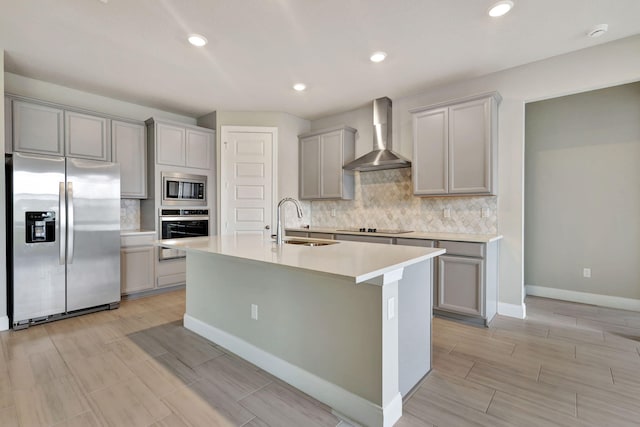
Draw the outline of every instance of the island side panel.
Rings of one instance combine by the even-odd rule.
[[[218,255],[189,252],[187,258],[186,314],[200,321],[241,339],[277,357],[363,398],[377,405],[382,405],[382,287],[365,284],[356,284],[349,280],[314,272]],[[251,304],[258,304],[258,320],[251,320]]]
[[[431,369],[431,338],[432,306],[432,260],[427,260],[404,268],[403,278],[399,282],[398,288],[399,296],[399,305],[398,309],[399,325],[398,331],[399,341],[399,387],[402,397],[406,396],[414,387]]]

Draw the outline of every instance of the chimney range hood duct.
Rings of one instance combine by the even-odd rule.
[[[343,167],[345,170],[366,171],[370,171],[411,167],[411,162],[402,156],[392,151],[392,102],[388,97],[377,98],[373,103],[373,117],[374,133],[373,150],[370,152],[356,159]]]

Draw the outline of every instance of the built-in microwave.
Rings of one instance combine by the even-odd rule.
[[[162,182],[162,205],[174,205],[205,206],[207,203],[206,196],[207,176],[186,174],[171,172],[162,172],[161,176]]]

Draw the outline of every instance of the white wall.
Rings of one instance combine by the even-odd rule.
[[[4,76],[4,90],[8,93],[37,99],[88,110],[135,120],[143,121],[151,117],[162,118],[195,125],[197,121],[193,118],[143,106],[106,97],[42,81],[29,78],[6,72]]]
[[[640,306],[640,193],[640,82],[531,103],[526,105],[525,184],[525,284],[532,286],[632,299]],[[583,278],[584,267],[591,268],[591,278]]]
[[[1,262],[0,275],[0,330],[7,330],[9,326],[7,314],[7,302],[6,298],[7,294],[6,273],[6,228],[0,229],[0,258]],[[3,160],[0,164],[0,224],[6,224],[6,219],[5,212],[6,208],[5,197],[5,163]],[[4,115],[4,102],[0,102],[0,147],[4,147],[5,132]],[[0,76],[4,76],[4,50],[0,48]],[[0,78],[0,93],[4,93],[5,86],[4,83],[4,78]]]
[[[412,134],[410,109],[474,94],[497,90],[503,97],[499,114],[499,163],[498,232],[504,235],[500,249],[500,265],[499,312],[517,315],[523,312],[524,288],[523,284],[524,274],[523,240],[524,232],[524,106],[526,102],[550,98],[640,80],[640,36],[636,36],[559,56],[481,77],[441,87],[408,97],[394,100],[394,132],[395,148],[405,156],[411,155]]]

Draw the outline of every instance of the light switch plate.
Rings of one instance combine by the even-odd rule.
[[[443,211],[443,217],[446,218],[451,218],[451,212],[450,208],[444,208]]]
[[[394,297],[390,297],[387,302],[387,314],[388,320],[392,320],[395,316],[395,299]]]
[[[256,304],[251,304],[251,319],[256,320],[258,320],[258,305]]]

